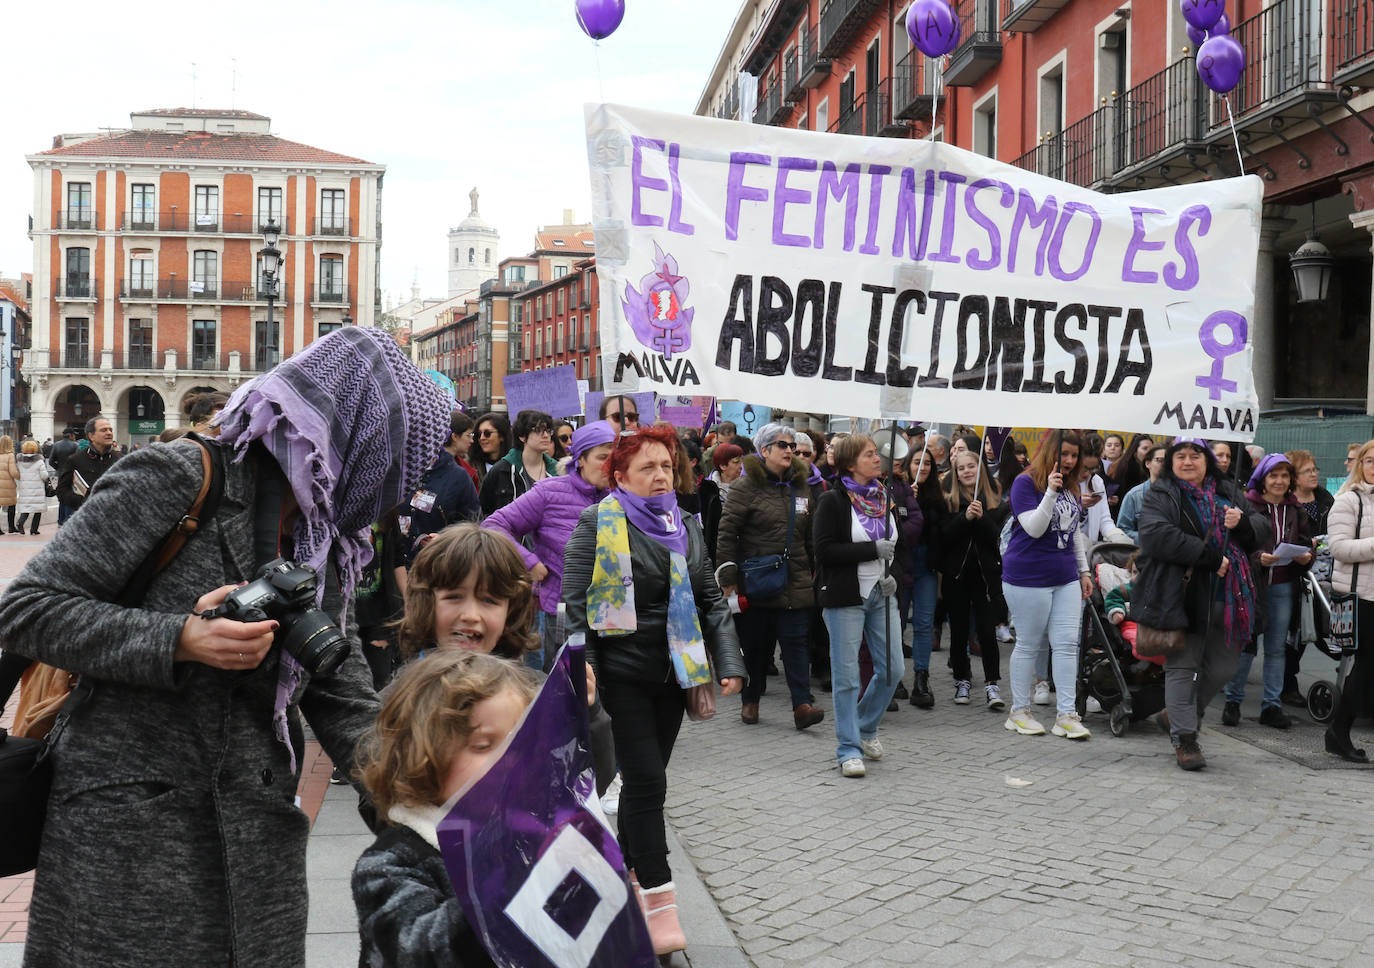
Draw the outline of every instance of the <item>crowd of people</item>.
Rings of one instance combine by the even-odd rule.
[[[631,397],[605,397],[595,419],[578,426],[538,411],[474,416],[458,411],[381,336],[351,326],[323,339],[201,413],[203,438],[148,446],[115,463],[108,421],[93,421],[84,450],[53,444],[49,465],[36,442],[0,439],[0,503],[8,496],[12,531],[42,512],[45,479],[75,514],[0,598],[5,663],[47,662],[95,684],[88,698],[67,708],[31,910],[26,965],[231,963],[299,965],[304,945],[304,817],[292,802],[306,722],[380,832],[353,877],[365,965],[490,962],[448,883],[436,836],[444,805],[494,757],[569,635],[585,636],[593,766],[657,954],[684,948],[664,826],[668,771],[690,689],[714,685],[748,728],[790,711],[795,730],[815,730],[830,717],[839,774],[858,779],[884,754],[880,725],[901,699],[922,710],[943,702],[992,710],[1015,735],[1090,739],[1079,692],[1084,600],[1104,594],[1089,563],[1096,542],[1136,545],[1131,580],[1110,590],[1104,611],[1142,660],[1162,665],[1162,727],[1183,770],[1204,767],[1198,720],[1224,689],[1223,724],[1236,727],[1253,658],[1263,657],[1262,726],[1288,729],[1300,654],[1289,645],[1299,584],[1325,534],[1337,592],[1353,592],[1374,641],[1374,442],[1352,447],[1344,486],[1328,495],[1310,452],[1262,455],[1228,443],[1051,429],[1032,450],[960,427],[947,437],[920,426],[834,434],[769,422],[748,437],[727,421],[702,431],[649,423]],[[307,566],[318,579],[311,605],[356,646],[334,665],[300,647],[287,612],[228,617],[237,589],[276,557]],[[215,499],[181,553],[131,602],[120,596],[205,483],[201,446],[214,456]],[[1325,742],[1332,754],[1363,762],[1349,729],[1374,687],[1374,644],[1360,651]],[[135,857],[149,872],[135,897],[119,888]]]

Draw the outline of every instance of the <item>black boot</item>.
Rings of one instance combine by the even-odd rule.
[[[1369,760],[1364,749],[1354,747],[1347,730],[1342,734],[1338,734],[1334,726],[1327,729],[1324,736],[1326,751],[1351,762],[1368,764]]]
[[[909,694],[904,682],[899,682],[894,692],[893,698],[897,700],[909,699]]]
[[[916,670],[910,701],[911,705],[921,708],[932,708],[935,702],[935,698],[929,687],[929,673],[925,670]]]

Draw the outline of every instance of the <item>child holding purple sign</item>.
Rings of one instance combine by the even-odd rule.
[[[358,860],[351,880],[362,944],[361,964],[391,968],[418,965],[467,967],[495,965],[464,915],[449,878],[438,844],[437,830],[448,800],[490,766],[539,689],[537,675],[516,663],[465,649],[441,649],[405,668],[387,692],[375,728],[360,740],[358,758],[361,778],[388,825]]]

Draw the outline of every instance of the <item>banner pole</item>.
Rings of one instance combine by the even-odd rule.
[[[986,443],[987,428],[986,424],[980,440],[978,455],[978,473],[973,494],[973,498],[976,500],[980,491],[981,479],[986,461],[983,451]]]

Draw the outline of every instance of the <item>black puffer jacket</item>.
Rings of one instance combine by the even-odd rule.
[[[587,626],[587,591],[591,582],[595,558],[598,504],[584,510],[565,549],[563,584],[568,633],[586,633],[586,657],[597,675],[609,674],[615,678],[663,683],[674,677],[667,639],[666,622],[668,607],[670,555],[668,549],[630,524],[628,529],[638,627],[634,632],[603,637]],[[717,681],[732,677],[747,678],[734,623],[709,566],[702,529],[694,519],[684,516],[683,521],[688,531],[687,565],[703,636],[710,652]]]
[[[716,542],[716,560],[722,585],[738,585],[738,566],[747,559],[782,553],[789,546],[789,581],[783,594],[771,599],[758,599],[749,595],[750,608],[811,608],[815,603],[812,572],[812,515],[817,501],[825,492],[822,486],[809,484],[809,468],[805,462],[794,458],[787,473],[787,484],[767,470],[758,456],[749,455],[743,459],[743,473],[731,487],[721,515]],[[789,507],[796,508],[791,543],[787,546]]]
[[[1164,630],[1185,628],[1193,632],[1204,631],[1215,587],[1212,580],[1222,561],[1222,550],[1205,535],[1201,521],[1183,496],[1178,484],[1168,476],[1155,480],[1144,496],[1138,520],[1140,551],[1137,560],[1137,576],[1132,588],[1132,617],[1137,623]],[[1217,481],[1217,496],[1246,512],[1229,537],[1251,555],[1270,541],[1270,527],[1265,514],[1255,512],[1234,481],[1226,477]],[[1266,610],[1257,607],[1252,632],[1262,633]]]
[[[971,521],[967,516],[969,502],[963,501],[958,513],[949,512],[940,519],[937,556],[931,559],[931,567],[939,572],[948,580],[958,580],[970,574],[972,569],[980,569],[986,588],[1000,590],[1002,569],[1000,549],[1000,535],[1011,509],[1010,504],[1005,502],[984,511],[981,517]]]

